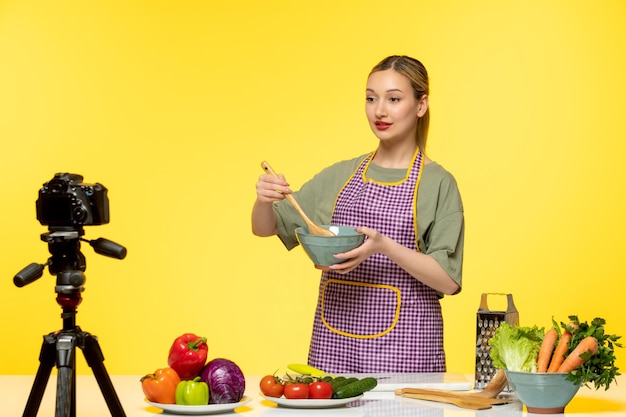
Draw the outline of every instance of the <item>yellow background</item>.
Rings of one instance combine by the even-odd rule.
[[[87,183],[100,182],[109,189],[111,223],[85,227],[87,239],[106,237],[129,248],[124,261],[96,255],[86,243],[82,249],[87,258],[87,281],[76,322],[84,329],[98,336],[110,374],[145,374],[165,365],[170,342],[185,331],[207,336],[212,357],[228,357],[250,374],[271,373],[291,362],[305,363],[319,275],[300,248],[288,253],[276,238],[262,239],[251,235],[249,218],[261,161],[267,159],[296,188],[329,163],[373,150],[377,142],[367,126],[363,108],[365,79],[370,68],[388,54],[407,54],[421,59],[430,71],[432,117],[428,153],[456,176],[463,195],[467,225],[463,292],[443,301],[448,369],[473,373],[476,314],[482,292],[513,293],[522,325],[548,326],[574,313],[584,320],[606,317],[609,333],[626,334],[624,318],[625,150],[626,3],[622,1],[352,1],[106,1],[0,1],[0,193],[1,197],[0,238],[0,374],[34,374],[43,335],[61,327],[60,308],[55,301],[55,278],[48,273],[23,289],[13,286],[12,277],[30,262],[44,263],[50,254],[39,235],[48,230],[35,219],[35,202],[40,186],[58,172],[81,173]],[[79,373],[90,373],[80,354]],[[493,309],[503,307],[496,296]]]

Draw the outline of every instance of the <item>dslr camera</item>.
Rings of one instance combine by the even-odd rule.
[[[82,175],[66,173],[57,173],[52,180],[46,182],[40,190],[36,204],[37,219],[43,225],[54,227],[81,227],[85,225],[99,225],[109,223],[109,203],[107,195],[107,188],[98,183],[92,184],[84,184]]]

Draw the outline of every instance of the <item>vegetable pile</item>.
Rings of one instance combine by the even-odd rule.
[[[261,380],[259,386],[263,395],[268,397],[279,398],[283,396],[288,399],[344,399],[358,396],[376,387],[377,383],[376,379],[372,377],[361,378],[341,376],[333,376],[327,375],[323,372],[305,365],[292,364],[287,367],[297,373],[297,375],[291,375],[287,374],[283,377],[279,377],[275,375],[266,375]]]
[[[495,367],[519,372],[568,373],[567,379],[574,383],[589,386],[593,384],[596,389],[603,387],[607,389],[620,373],[615,364],[614,348],[623,346],[617,341],[622,337],[605,333],[605,319],[595,318],[590,323],[580,322],[577,316],[571,315],[568,324],[561,322],[560,326],[553,319],[553,326],[545,332],[536,326],[530,327],[513,326],[503,322],[489,341],[491,358]]]
[[[213,359],[207,362],[208,348],[205,337],[200,337],[192,333],[185,333],[174,340],[170,349],[168,357],[168,367],[158,369],[153,373],[145,375],[141,379],[142,389],[148,401],[164,404],[193,405],[222,404],[239,402],[242,398],[245,390],[245,379],[239,366],[229,359],[219,358]]]

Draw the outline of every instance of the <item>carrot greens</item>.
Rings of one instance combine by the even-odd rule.
[[[620,373],[615,364],[614,348],[623,346],[617,341],[622,337],[605,333],[605,327],[606,321],[602,318],[594,318],[590,323],[584,322],[580,322],[577,316],[573,315],[568,317],[578,328],[573,331],[571,340],[568,345],[568,355],[572,354],[577,346],[587,337],[593,337],[598,343],[598,350],[593,354],[589,351],[580,355],[584,361],[578,368],[570,371],[567,378],[575,384],[582,384],[586,386],[594,385],[595,389],[603,387],[607,390],[611,384]],[[565,324],[561,323],[562,328],[566,328]]]

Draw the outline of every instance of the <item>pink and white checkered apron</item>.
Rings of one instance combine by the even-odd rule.
[[[321,280],[308,360],[309,364],[330,373],[421,372],[445,372],[445,358],[443,346],[443,323],[440,304],[436,291],[418,281],[384,255],[375,254],[349,273],[342,275],[332,271],[323,271]],[[417,193],[423,161],[422,153],[418,151],[406,178],[398,183],[378,183],[364,178],[374,154],[369,155],[359,166],[338,196],[332,218],[332,224],[370,227],[412,249],[417,250],[417,226],[416,209]]]

